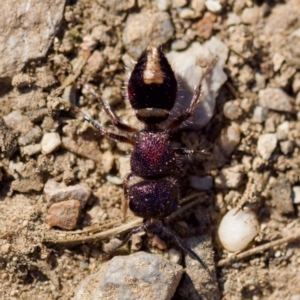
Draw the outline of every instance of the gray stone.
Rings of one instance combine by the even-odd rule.
[[[286,155],[293,152],[294,150],[294,146],[295,146],[293,141],[287,140],[288,141],[284,141],[280,142],[280,148],[283,154],[284,153]]]
[[[276,88],[267,88],[259,91],[259,104],[264,107],[277,111],[284,112],[293,112],[294,110],[291,100],[291,99],[283,90]]]
[[[45,133],[42,139],[41,144],[41,149],[44,154],[49,154],[51,153],[58,148],[61,144],[61,140],[60,135],[56,132],[51,132],[49,133]]]
[[[197,190],[210,190],[213,186],[213,181],[211,176],[200,177],[196,176],[189,176],[190,186],[196,189]]]
[[[230,101],[226,102],[223,109],[223,114],[224,112],[225,117],[231,120],[235,120],[239,118],[242,114],[242,110],[238,101]]]
[[[174,30],[172,23],[171,23],[169,14],[165,12],[150,13],[146,12],[147,13],[130,14],[126,21],[125,27],[123,33],[123,42],[126,49],[129,54],[135,59],[137,59],[145,49],[146,47],[151,46],[158,46],[165,43],[173,36]]]
[[[218,143],[223,154],[224,154],[228,157],[230,157],[234,150],[240,142],[241,134],[240,128],[238,124],[237,123],[233,123],[228,127],[223,129],[219,138]]]
[[[183,271],[182,267],[164,259],[159,256],[143,252],[138,252],[128,256],[118,256],[105,263],[100,266],[100,270],[96,273],[87,277],[80,285],[73,300],[103,300],[152,300],[154,299],[167,300],[171,299],[181,278]]]
[[[260,123],[264,122],[267,118],[268,113],[269,109],[261,106],[256,106],[254,109],[252,120],[253,123]]]
[[[4,120],[7,126],[8,127],[14,131],[21,134],[25,135],[26,134],[32,129],[33,125],[30,121],[28,117],[23,115],[22,114],[20,111],[16,110],[14,111],[13,111],[9,114],[3,117]]]
[[[46,1],[33,0],[29,1],[25,0],[2,0],[1,5],[0,36],[0,78],[12,78],[15,74],[19,73],[27,61],[45,57],[56,33],[59,28],[59,24],[63,17],[65,2],[60,0]]]
[[[216,98],[221,87],[227,79],[227,76],[223,70],[228,54],[228,47],[214,36],[210,40],[201,45],[200,43],[194,42],[187,50],[179,52],[173,51],[167,54],[167,56],[181,84],[181,89],[180,96],[172,111],[172,116],[175,116],[185,111],[189,105],[193,95],[194,89],[197,85],[205,68],[200,66],[198,61],[208,63],[218,57],[217,62],[212,72],[205,77],[202,83],[203,96],[193,115],[189,120],[189,126],[198,129],[204,126],[211,118],[214,112]]]
[[[216,0],[207,0],[205,3],[206,8],[210,11],[214,13],[217,13],[221,11],[222,10],[222,6],[220,2]]]
[[[71,199],[78,200],[80,203],[82,208],[84,208],[88,199],[91,195],[91,191],[87,185],[83,184],[78,184],[71,186],[66,186],[62,183],[58,183],[52,179],[49,179],[46,183],[44,187],[44,192],[46,195],[46,202],[47,200],[49,206],[55,203]]]
[[[277,143],[277,138],[275,134],[264,134],[259,137],[257,145],[257,150],[260,155],[263,159],[268,160],[271,156],[276,147]]]
[[[284,122],[280,124],[277,128],[277,130],[276,134],[277,138],[279,141],[286,140],[288,138],[289,128],[289,121],[284,121]]]

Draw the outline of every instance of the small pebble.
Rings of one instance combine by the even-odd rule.
[[[247,24],[257,24],[259,20],[260,16],[259,9],[259,7],[255,6],[256,7],[245,8],[242,13],[241,17],[242,23]]]
[[[291,102],[291,98],[282,90],[277,88],[267,88],[259,91],[259,104],[264,107],[277,111],[282,112],[293,112],[293,106]]]
[[[226,167],[221,170],[220,175],[216,176],[215,179],[215,186],[218,188],[226,188],[235,189],[241,186],[242,185],[245,174],[243,165],[235,165],[237,166],[230,167]]]
[[[293,142],[289,140],[285,141],[280,142],[280,148],[283,154],[284,153],[286,155],[292,153],[294,150],[294,146],[295,146]]]
[[[122,179],[119,177],[111,175],[107,175],[106,177],[107,181],[115,185],[122,185],[123,183],[123,179]]]
[[[27,116],[22,115],[20,111],[14,110],[9,114],[3,117],[4,120],[7,127],[19,133],[24,135],[28,133],[29,133],[30,130],[32,130],[33,125]]]
[[[276,147],[277,143],[277,139],[276,134],[270,134],[264,134],[259,137],[257,145],[257,150],[260,155],[263,159],[268,160],[271,156]]]
[[[230,119],[231,120],[235,120],[239,118],[242,114],[243,113],[241,107],[240,109],[240,105],[238,101],[229,101],[227,102],[226,102],[223,108],[223,112],[226,118]]]
[[[53,204],[50,208],[46,217],[45,220],[46,223],[53,227],[58,227],[67,230],[71,230],[75,228],[77,224],[80,214],[81,210],[81,206],[79,201],[77,200],[69,200]]]
[[[207,0],[205,3],[206,8],[210,11],[214,13],[218,13],[222,10],[222,6],[219,1],[215,0]]]
[[[169,259],[171,262],[179,264],[182,258],[182,256],[181,252],[174,248],[170,248],[168,251],[169,257]]]
[[[194,18],[195,14],[193,10],[188,8],[184,8],[180,11],[179,16],[182,19],[190,19]]]
[[[171,6],[171,2],[172,4],[171,0],[156,0],[156,2],[158,10],[163,11],[167,11]]]
[[[280,124],[277,128],[277,130],[276,134],[277,138],[279,141],[286,140],[288,138],[289,128],[289,121],[284,121],[284,122]]]
[[[199,191],[206,190],[210,190],[213,186],[213,180],[211,176],[200,177],[196,176],[189,176],[190,186],[197,190],[201,190]]]
[[[11,246],[11,244],[10,243],[6,243],[2,245],[1,248],[1,252],[4,254],[8,254],[10,250]]]
[[[32,145],[28,145],[20,148],[21,154],[21,156],[30,156],[34,155],[38,153],[40,153],[41,149],[41,144],[34,144]]]
[[[111,151],[107,151],[103,153],[102,158],[102,168],[105,173],[109,173],[111,170],[114,164],[115,158],[114,160],[114,156]]]
[[[228,13],[227,16],[226,24],[228,28],[229,27],[233,25],[237,25],[241,23],[241,19],[240,16],[239,16],[234,13]]]
[[[52,132],[48,133],[45,133],[43,136],[41,143],[41,147],[42,153],[46,154],[50,154],[51,153],[58,148],[61,144],[61,140],[60,135],[56,132]]]
[[[269,112],[268,108],[267,108],[260,106],[256,106],[254,109],[252,120],[253,123],[263,123],[267,118],[268,112]]]
[[[87,202],[87,201],[91,194],[91,189],[90,191],[89,187],[84,184],[78,184],[71,186],[66,186],[62,183],[58,183],[52,179],[49,179],[46,183],[44,187],[44,191],[48,205],[70,199],[75,199],[79,201],[80,201],[81,207],[84,208]]]
[[[256,215],[251,211],[237,210],[236,208],[227,212],[222,219],[218,231],[218,235],[220,240],[222,244],[225,249],[231,252],[241,251],[245,249],[248,245],[257,235],[259,231],[259,224]]]
[[[284,56],[279,53],[275,53],[272,60],[273,62],[274,70],[275,72],[279,71],[285,59]]]
[[[241,136],[240,128],[238,124],[237,123],[233,123],[228,127],[223,129],[219,138],[219,145],[222,151],[227,157],[231,157],[230,156],[238,144],[239,144]]]
[[[13,77],[11,85],[18,88],[30,87],[35,82],[35,78],[30,77],[28,74],[20,73]]]
[[[74,300],[111,299],[125,299],[136,300],[171,299],[175,292],[183,273],[183,268],[177,264],[161,258],[160,256],[142,252],[138,252],[127,256],[117,256],[107,262],[102,263],[98,272],[85,278],[85,280],[79,285],[78,289],[75,293]]]
[[[172,42],[171,49],[174,50],[182,50],[186,49],[187,45],[187,42],[183,40],[174,40],[176,41]]]
[[[300,186],[294,186],[292,189],[292,196],[294,204],[300,204]]]

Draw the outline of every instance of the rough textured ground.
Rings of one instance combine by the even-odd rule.
[[[229,52],[224,69],[228,77],[217,98],[213,117],[202,130],[185,129],[174,136],[174,143],[194,149],[208,149],[215,156],[208,162],[186,160],[185,175],[181,180],[183,198],[200,189],[200,204],[175,218],[171,224],[183,238],[207,234],[212,236],[219,288],[223,299],[300,299],[300,249],[299,245],[300,159],[299,153],[300,143],[300,0],[280,1],[223,0],[217,1],[192,0],[160,1],[129,1],[107,5],[104,1],[69,1],[64,11],[64,18],[55,31],[55,37],[46,57],[30,57],[20,73],[19,65],[0,81],[0,263],[0,299],[71,299],[78,285],[86,276],[95,273],[100,263],[101,249],[107,247],[101,239],[92,239],[92,235],[122,225],[121,199],[123,194],[122,181],[128,170],[128,157],[132,147],[114,143],[99,135],[70,110],[69,102],[77,105],[108,127],[110,123],[94,97],[82,87],[82,82],[90,82],[109,103],[120,117],[135,126],[140,126],[134,118],[128,104],[123,101],[125,92],[122,87],[127,78],[125,69],[150,42],[164,43],[164,50],[184,51],[195,41],[204,42],[215,36],[227,46]],[[290,239],[271,245],[264,250],[251,253],[237,262],[223,261],[229,256],[217,240],[217,230],[220,220],[229,208],[248,204],[258,215],[261,233],[249,249],[294,235]],[[50,227],[46,221],[54,197],[44,186],[52,179],[69,187],[80,184],[79,191],[66,197],[73,203],[73,218],[79,215],[77,227],[70,231]],[[131,251],[142,249],[168,257],[168,251],[158,250],[149,237],[144,236],[142,242],[137,236],[131,247]],[[173,299],[185,299],[187,293],[182,283]],[[6,60],[15,65],[5,54],[1,56],[0,66]],[[75,74],[75,83],[70,87],[70,76]],[[235,146],[228,150],[230,136]],[[135,219],[129,213],[126,223]],[[74,244],[74,239],[89,240]],[[67,225],[72,227],[72,220],[68,220]],[[87,199],[81,196],[91,193]]]

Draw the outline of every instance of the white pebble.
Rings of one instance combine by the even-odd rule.
[[[59,147],[61,144],[61,139],[59,134],[55,132],[51,132],[49,133],[45,133],[42,139],[41,144],[41,148],[43,153],[45,154],[49,154]]]
[[[259,137],[257,146],[257,150],[260,155],[263,159],[268,160],[271,156],[276,147],[277,143],[277,138],[275,134],[264,134]]]
[[[288,138],[289,128],[289,121],[285,121],[278,126],[276,134],[277,134],[277,138],[279,141],[286,140]]]
[[[294,186],[292,189],[293,192],[292,195],[293,200],[294,204],[300,204],[300,186]]]
[[[256,106],[254,109],[252,120],[253,123],[263,123],[267,118],[268,112],[269,112],[268,108],[267,108],[260,106]]]
[[[222,5],[218,2],[220,1],[212,0],[207,0],[205,3],[206,8],[210,11],[214,13],[217,13],[221,11],[222,9]]]
[[[238,212],[236,208],[227,212],[223,218],[220,224],[218,232],[219,238],[224,248],[230,252],[234,252],[241,251],[246,248],[249,243],[256,237],[259,231],[259,224],[256,216],[253,211],[249,211],[239,210]]]

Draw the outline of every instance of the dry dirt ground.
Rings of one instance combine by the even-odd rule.
[[[135,125],[129,105],[123,101],[125,90],[121,88],[126,78],[124,64],[128,59],[122,35],[127,20],[132,14],[158,11],[158,1],[128,1],[120,8],[117,4],[107,5],[102,1],[69,1],[65,8],[64,18],[46,58],[28,62],[13,83],[1,83],[0,100],[0,116],[4,118],[15,111],[15,125],[1,123],[0,200],[0,299],[71,299],[79,283],[87,276],[95,272],[101,261],[101,251],[104,240],[93,238],[94,234],[123,225],[121,203],[123,192],[120,178],[124,176],[131,147],[112,142],[98,134],[70,110],[65,100],[73,102],[106,125],[110,125],[108,118],[102,112],[96,99],[87,91],[82,90],[82,82],[89,82],[107,99],[119,116]],[[184,237],[208,233],[212,235],[219,288],[223,299],[281,299],[300,300],[299,188],[300,184],[300,51],[300,0],[280,1],[220,0],[221,8],[210,12],[203,1],[176,0],[166,9],[175,30],[165,45],[165,50],[187,48],[194,41],[203,42],[215,35],[229,47],[229,55],[225,68],[228,79],[219,92],[213,118],[202,130],[185,129],[174,136],[174,142],[197,150],[203,144],[217,156],[209,166],[200,161],[187,160],[185,164],[185,177],[181,178],[182,196],[187,196],[196,191],[189,185],[189,176],[210,176],[214,184],[208,191],[200,192],[201,204],[191,212],[187,210],[174,221],[173,227]],[[221,218],[228,209],[250,202],[259,219],[261,233],[249,248],[257,250],[236,261],[226,261],[228,254],[219,243],[216,232]],[[50,227],[45,221],[49,208],[43,186],[50,179],[70,185],[85,183],[92,192],[78,219],[77,227],[70,231]],[[233,124],[237,124],[241,139],[230,157],[212,151],[224,133],[222,130]],[[269,158],[264,159],[257,149],[258,138],[265,133],[276,135],[276,144]],[[49,154],[41,152],[40,143],[43,135],[49,132],[57,132],[61,140],[60,146]],[[254,111],[261,103],[260,91],[271,88],[263,120],[253,120]],[[164,253],[152,246],[149,237],[143,236],[143,242],[134,242],[131,248]],[[215,181],[229,168],[238,175],[237,182],[221,184]],[[76,66],[80,71],[72,87],[57,91],[76,70]],[[276,99],[273,88],[284,92],[282,106]],[[93,55],[89,63],[80,65],[90,48]],[[90,33],[98,26],[97,42],[91,41]],[[192,214],[200,209],[206,220],[200,221]],[[241,197],[250,185],[254,191],[249,197]],[[233,111],[225,111],[227,101]],[[135,219],[130,213],[126,223]],[[255,249],[261,245],[267,245],[264,250]]]

